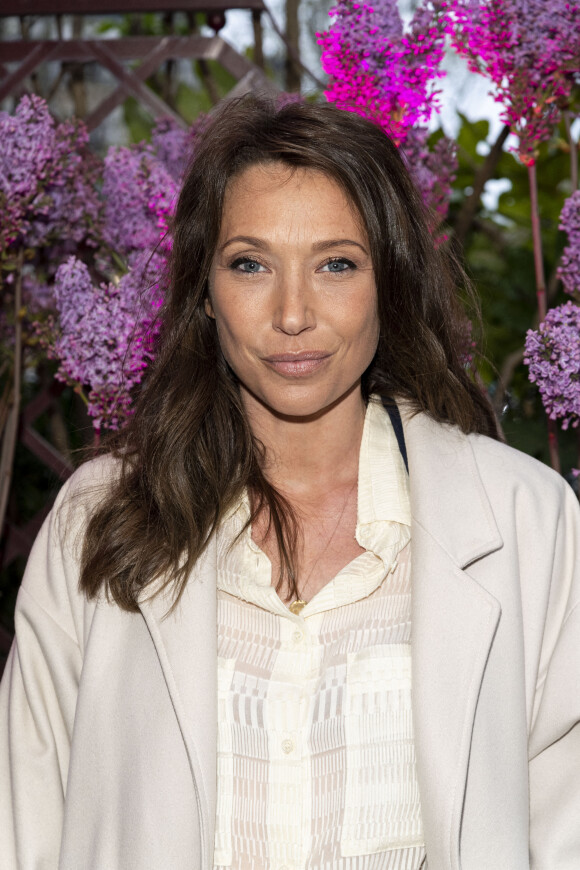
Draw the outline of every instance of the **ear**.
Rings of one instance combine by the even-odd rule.
[[[207,295],[204,301],[204,307],[206,315],[211,318],[215,320],[215,314],[210,300]]]

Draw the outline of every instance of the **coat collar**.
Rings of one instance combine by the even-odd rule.
[[[469,565],[502,547],[502,542],[469,439],[453,427],[441,425],[422,413],[414,415],[400,404],[409,463],[412,517],[413,601],[412,624],[414,725],[425,838],[430,866],[459,870],[460,829],[472,731],[478,694],[500,613],[499,602],[467,573]],[[202,841],[201,869],[212,868],[216,788],[217,720],[216,707],[217,612],[216,601],[217,554],[215,536],[196,568],[176,609],[168,614],[171,601],[164,594],[143,601],[140,606],[154,643],[188,753],[197,794]]]
[[[424,414],[411,415],[401,408],[409,463],[412,513],[412,622],[413,712],[418,773],[426,847],[430,866],[460,870],[460,830],[476,704],[488,656],[500,616],[500,603],[470,576],[467,566],[504,546],[477,466],[470,439],[454,427],[438,424]]]

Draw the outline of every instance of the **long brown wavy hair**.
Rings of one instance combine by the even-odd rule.
[[[160,589],[172,584],[177,602],[195,563],[227,510],[237,503],[246,486],[253,495],[253,519],[264,509],[276,534],[281,564],[279,584],[296,594],[296,523],[291,507],[262,474],[264,451],[253,435],[245,415],[236,378],[221,353],[214,322],[204,311],[210,267],[218,239],[225,191],[231,179],[252,165],[276,162],[323,172],[340,186],[360,214],[368,236],[377,289],[380,334],[377,352],[362,381],[363,396],[401,397],[439,421],[455,424],[467,433],[476,431],[498,438],[497,422],[487,398],[474,380],[463,355],[466,317],[458,296],[470,291],[465,276],[446,250],[434,245],[427,214],[396,147],[378,126],[356,114],[328,105],[288,104],[280,106],[268,98],[249,95],[223,105],[201,137],[183,185],[175,214],[168,290],[159,347],[129,424],[109,442],[109,449],[119,460],[119,474],[107,497],[97,505],[88,524],[82,548],[80,588],[91,598],[103,591],[122,608],[136,611],[142,591],[158,580]]]

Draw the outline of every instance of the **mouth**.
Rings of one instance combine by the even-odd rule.
[[[332,354],[326,351],[302,351],[304,352],[291,353],[273,354],[262,359],[275,371],[288,377],[300,377],[312,374],[322,369]]]

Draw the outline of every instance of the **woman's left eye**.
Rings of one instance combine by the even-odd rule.
[[[332,273],[342,273],[347,271],[356,269],[356,265],[351,261],[345,258],[337,258],[327,262],[321,267],[320,271],[326,271]]]

